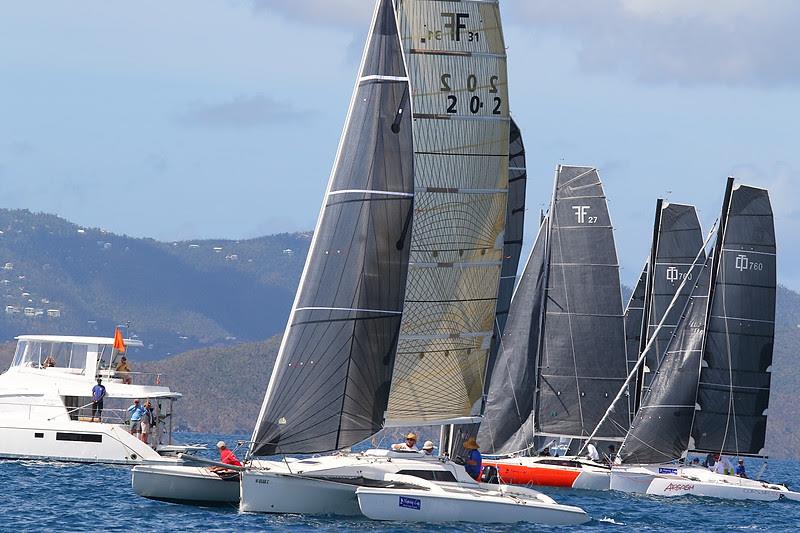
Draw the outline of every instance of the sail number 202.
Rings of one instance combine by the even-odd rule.
[[[469,93],[474,93],[466,96],[469,111],[473,114],[478,114],[486,105],[479,95],[475,94],[478,88],[479,80],[475,74],[469,74],[464,81],[463,85],[458,83],[458,80],[454,80],[451,74],[447,73],[441,75],[441,84],[440,91],[448,93],[446,103],[446,112],[449,114],[458,114],[459,98],[456,94],[452,94],[456,85],[462,85]],[[489,106],[493,115],[501,115],[502,98],[498,96],[490,96]],[[499,93],[497,85],[499,81],[499,77],[495,75],[489,77],[488,82],[488,91],[490,95]]]

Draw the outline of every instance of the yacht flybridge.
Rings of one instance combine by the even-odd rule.
[[[0,376],[0,458],[27,459],[122,464],[136,464],[191,450],[195,447],[172,446],[172,418],[173,404],[181,395],[160,384],[160,375],[117,371],[117,367],[122,355],[114,346],[114,338],[46,335],[19,336],[15,354],[9,369]],[[134,399],[151,400],[159,420],[148,443],[131,434],[126,423],[128,407]],[[99,377],[106,388],[103,409],[99,414],[92,412],[92,390]],[[132,339],[124,339],[126,347],[142,347],[142,342]]]

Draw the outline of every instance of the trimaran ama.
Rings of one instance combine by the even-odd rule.
[[[618,456],[619,464],[612,468],[611,488],[625,492],[669,496],[691,495],[729,499],[770,501],[784,498],[799,500],[800,494],[781,485],[718,473],[685,462],[688,452],[763,457],[769,396],[774,332],[776,277],[776,249],[773,216],[767,190],[742,185],[735,187],[729,177],[712,255],[704,259],[701,249],[682,285],[688,293],[679,321],[665,349]],[[637,361],[637,368],[649,356],[646,350]],[[636,375],[635,368],[625,385]],[[648,350],[655,344],[651,339]]]
[[[413,521],[537,522],[547,524],[577,524],[588,520],[586,513],[529,489],[477,484],[460,465],[416,452],[373,450],[361,454],[341,453],[388,425],[440,424],[474,419],[479,415],[503,255],[508,186],[510,119],[508,113],[505,51],[497,1],[459,2],[446,12],[439,4],[420,0],[378,0],[347,120],[300,284],[254,433],[241,483],[242,511],[317,514],[364,514],[370,518]],[[293,460],[286,454],[316,454],[336,451],[340,453]],[[283,460],[267,459],[282,454]]]

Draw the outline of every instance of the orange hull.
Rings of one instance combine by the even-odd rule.
[[[550,486],[571,488],[581,472],[579,469],[565,468],[555,468],[544,466],[528,466],[500,463],[495,463],[488,461],[484,461],[484,466],[492,466],[497,468],[498,476],[502,483],[518,485],[531,485]]]

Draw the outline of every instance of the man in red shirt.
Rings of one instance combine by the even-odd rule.
[[[227,449],[226,445],[224,441],[219,441],[217,444],[220,454],[220,461],[225,464],[236,466],[242,466],[241,462],[237,458],[233,452]]]

